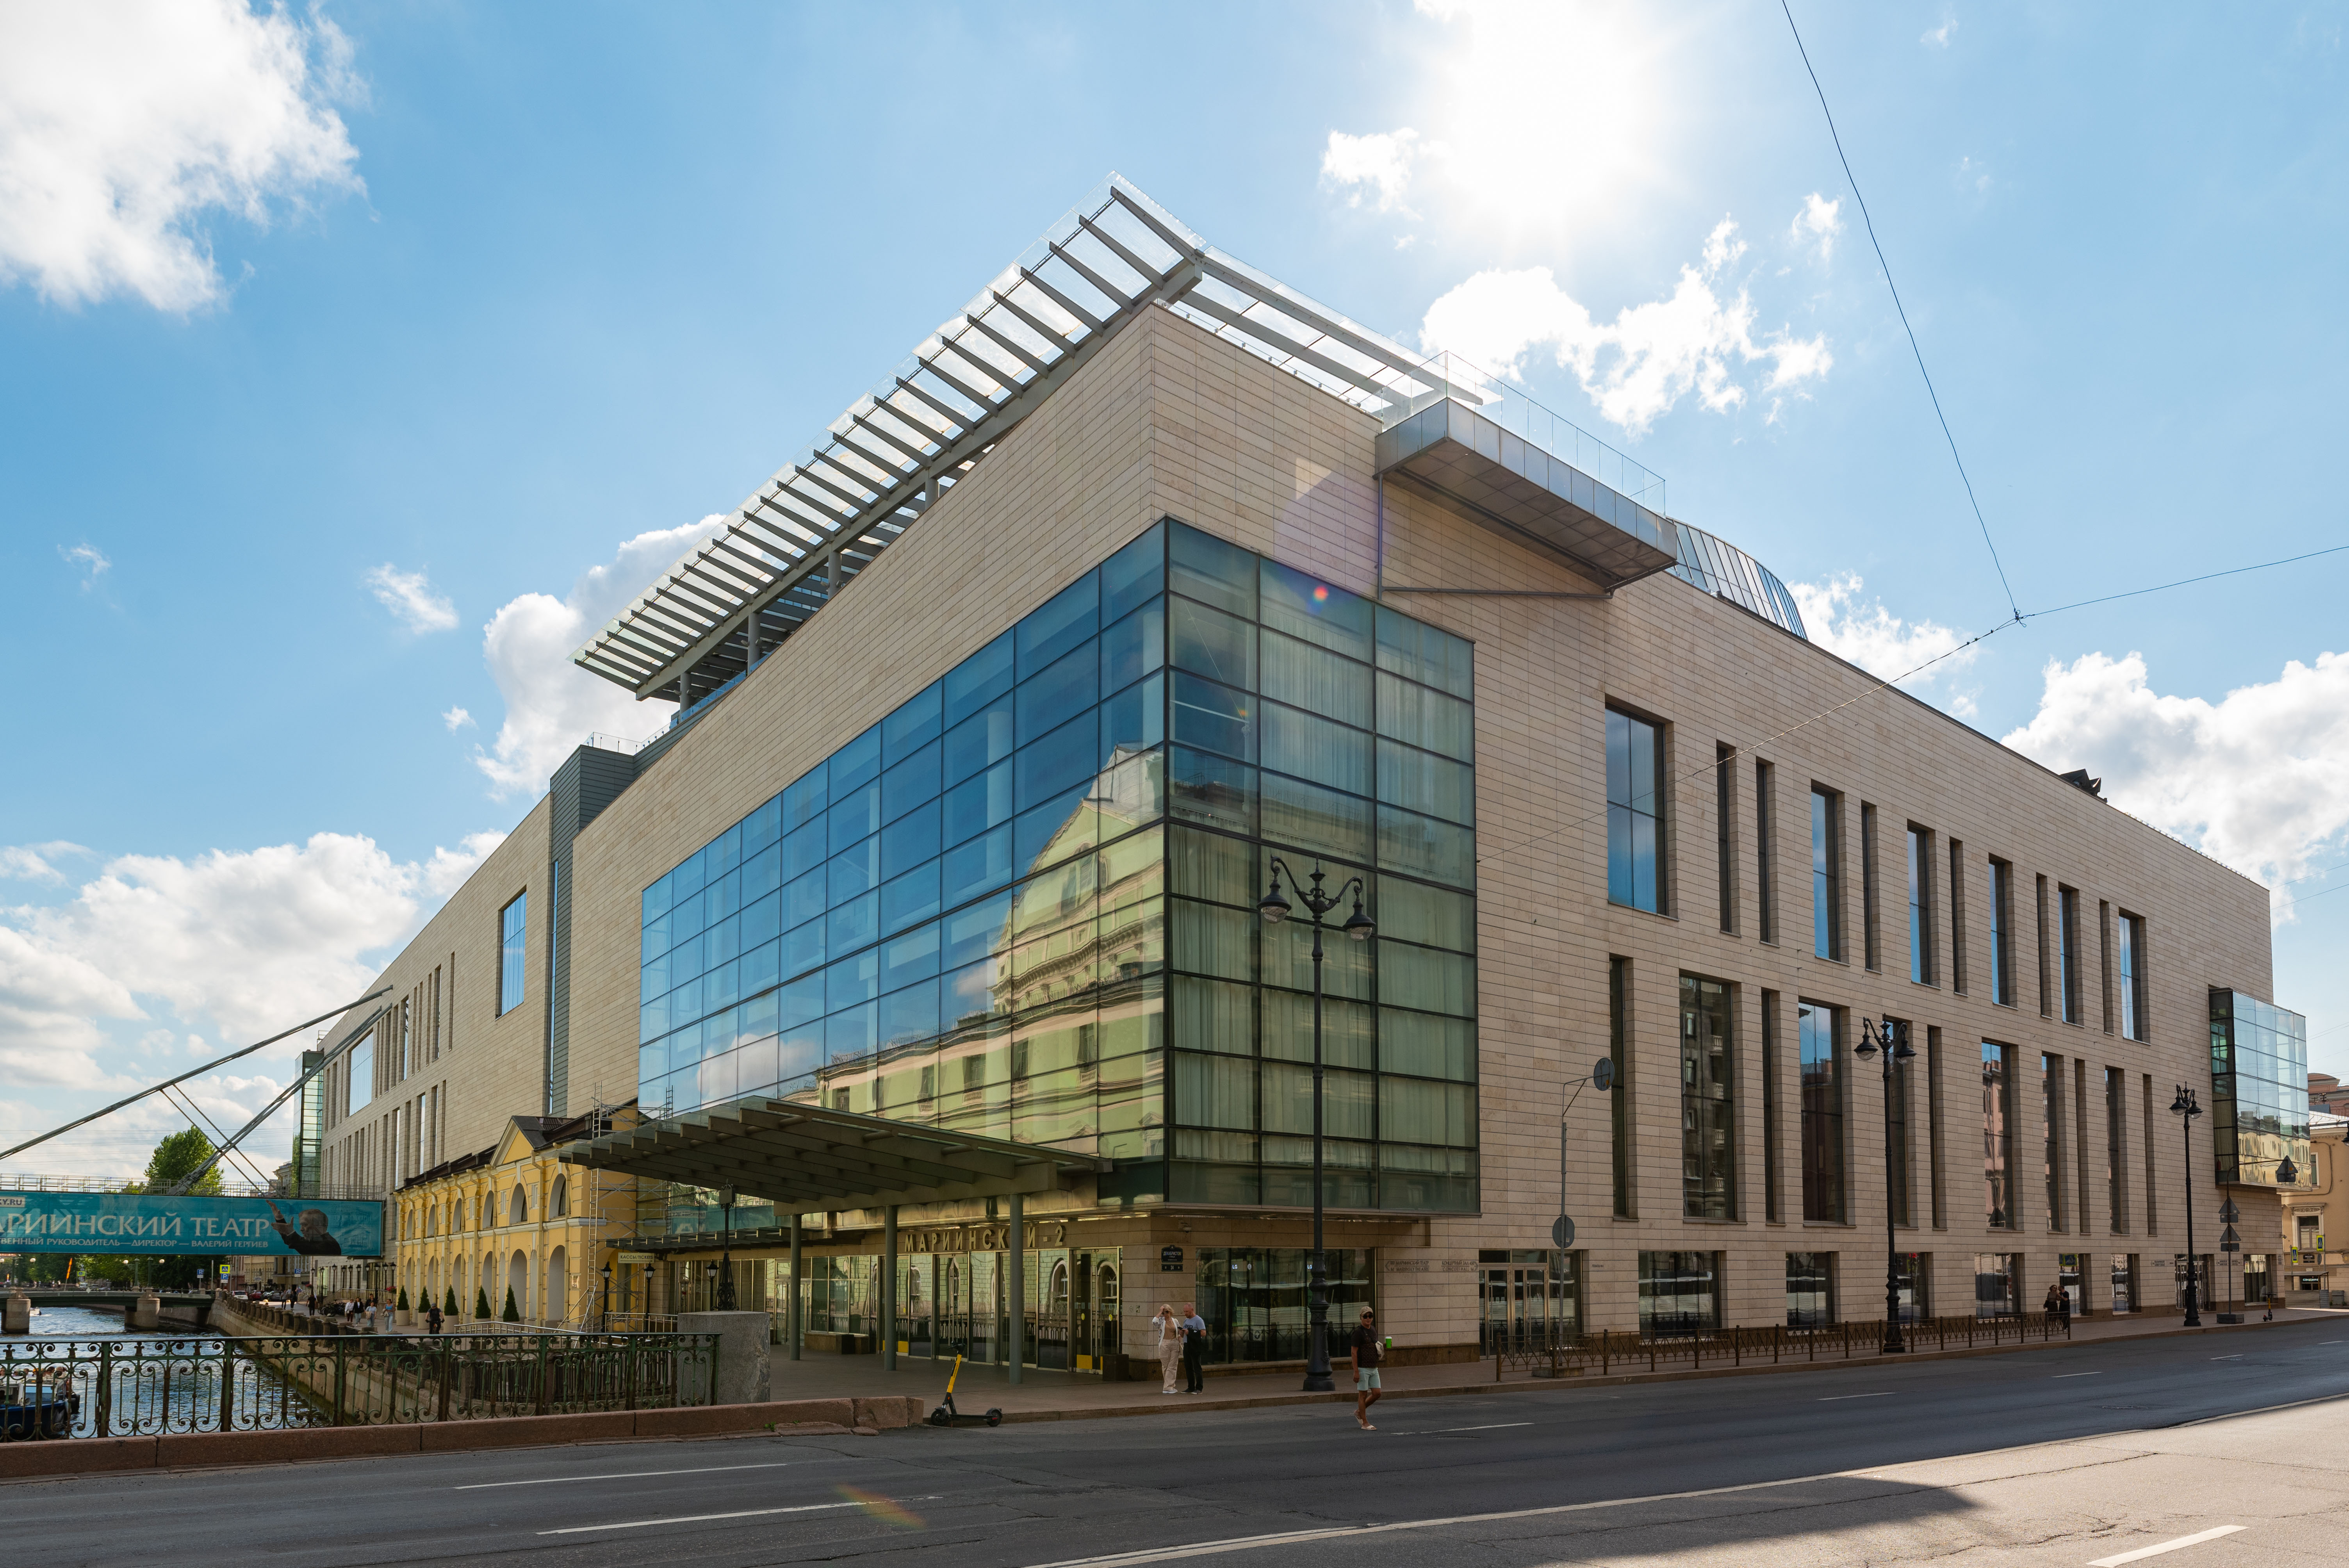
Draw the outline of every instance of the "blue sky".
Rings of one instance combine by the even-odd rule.
[[[0,415],[8,752],[0,802],[0,1128],[35,1127],[343,1000],[529,804],[548,765],[590,727],[647,735],[666,718],[569,668],[563,655],[1113,168],[1225,249],[1380,330],[1515,370],[1536,397],[1665,476],[1674,513],[1744,545],[1806,593],[1816,635],[1889,675],[2010,616],[1782,12],[1744,0],[1671,11],[1570,6],[587,7],[556,29],[527,7],[163,5],[150,15],[17,9],[1,20]],[[2341,7],[2133,12],[1811,3],[1795,7],[2020,606],[2024,612],[2349,542],[2333,486],[2349,172]],[[2334,995],[2349,880],[2349,553],[2011,626],[1914,689],[2059,768],[2085,764],[2137,814],[2280,888],[2276,1000],[2310,1015],[2315,1066],[2349,1075],[2349,1015]],[[160,1107],[36,1156],[39,1169],[113,1170],[172,1125]],[[222,1121],[286,1080],[284,1051],[198,1091]]]

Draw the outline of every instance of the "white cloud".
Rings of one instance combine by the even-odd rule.
[[[149,0],[108,5],[19,4],[0,7],[0,280],[28,280],[46,300],[67,306],[130,294],[162,311],[187,312],[216,301],[223,286],[200,218],[222,211],[265,226],[277,204],[301,205],[312,192],[360,190],[353,167],[357,155],[333,105],[360,97],[347,37],[313,8],[305,19],[280,6],[258,12],[241,0]]]
[[[653,726],[648,712],[630,693],[572,664],[570,655],[688,549],[719,531],[726,519],[714,513],[693,524],[642,533],[622,544],[615,559],[585,573],[564,600],[543,593],[526,593],[509,602],[492,617],[484,639],[484,658],[505,702],[506,714],[490,750],[476,750],[476,760],[498,797],[543,789],[552,772],[591,732],[636,736]]]
[[[1553,346],[1557,365],[1573,372],[1603,417],[1638,435],[1692,392],[1705,408],[1724,412],[1744,404],[1749,389],[1733,373],[1741,366],[1766,366],[1759,386],[1765,393],[1794,394],[1827,373],[1834,360],[1823,335],[1796,339],[1784,329],[1757,337],[1753,328],[1757,315],[1743,284],[1724,300],[1725,274],[1747,252],[1733,220],[1723,219],[1703,242],[1702,265],[1683,265],[1676,290],[1666,299],[1622,308],[1611,324],[1602,324],[1558,285],[1549,268],[1480,272],[1432,304],[1422,325],[1422,346],[1430,352],[1447,347],[1481,367],[1517,377],[1526,354],[1538,346]]]
[[[1927,31],[1920,36],[1920,43],[1932,47],[1945,48],[1949,46],[1951,36],[1960,25],[1953,13],[1948,13],[1940,26]]]
[[[105,1081],[96,1057],[107,1039],[97,1020],[145,1018],[128,987],[87,959],[0,923],[0,1078],[15,1085],[63,1085],[90,1087]]]
[[[2271,886],[2303,876],[2318,852],[2335,854],[2349,826],[2349,654],[2324,653],[2312,665],[2291,660],[2276,681],[2236,688],[2217,702],[2155,693],[2142,655],[2134,652],[2116,661],[2099,652],[2046,665],[2040,708],[2030,723],[2006,736],[2003,743],[2060,771],[2080,767],[2102,778],[2107,799],[2158,827],[2195,842],[2214,858]],[[2288,919],[2290,900],[2279,890],[2275,908]]]
[[[86,542],[71,547],[58,546],[58,554],[67,563],[86,572],[81,584],[83,591],[88,592],[95,585],[98,578],[109,570],[112,563],[109,558],[95,547]],[[5,190],[0,190],[0,197],[5,197]]]
[[[17,880],[49,882],[61,882],[65,877],[53,862],[66,856],[85,856],[93,852],[88,848],[67,841],[53,841],[46,842],[21,846],[0,846],[0,880]]]
[[[1407,127],[1394,131],[1357,136],[1332,129],[1329,134],[1320,170],[1323,180],[1347,192],[1349,205],[1360,206],[1366,195],[1373,196],[1376,210],[1413,215],[1402,200],[1410,181],[1413,162],[1419,152],[1417,133]]]
[[[1830,261],[1835,242],[1845,230],[1839,215],[1840,199],[1830,201],[1815,191],[1807,197],[1804,207],[1795,216],[1790,228],[1790,235],[1798,245],[1816,242],[1818,259],[1823,264]]]
[[[463,727],[474,727],[476,722],[467,709],[460,706],[453,706],[440,716],[446,728],[451,734]]]
[[[371,569],[364,579],[376,599],[411,632],[420,634],[454,629],[458,624],[457,609],[449,598],[432,591],[426,572],[404,573],[388,562]]]
[[[1941,662],[1920,677],[1921,683],[1939,678],[1973,661],[1974,649],[1952,654],[1966,640],[1961,633],[1927,619],[1909,623],[1891,614],[1878,598],[1861,603],[1862,577],[1847,573],[1824,583],[1789,583],[1811,640],[1879,678],[1892,679],[1938,658]],[[1961,696],[1951,700],[1952,711],[1972,712],[1972,699]]]

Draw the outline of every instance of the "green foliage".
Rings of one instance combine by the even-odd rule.
[[[398,1311],[405,1312],[411,1310],[410,1301],[404,1285],[399,1288],[396,1303],[396,1306]]]
[[[476,1302],[473,1315],[477,1320],[489,1320],[492,1315],[492,1311],[486,1294],[485,1287],[477,1286]]]
[[[505,1297],[504,1306],[501,1315],[502,1321],[512,1323],[520,1323],[522,1319],[513,1288],[510,1286]]]
[[[213,1144],[201,1130],[192,1127],[165,1138],[155,1147],[148,1164],[142,1190],[151,1192],[163,1192],[210,1161],[215,1152]],[[187,1190],[192,1194],[219,1195],[222,1190],[217,1164]]]
[[[446,1317],[454,1318],[459,1315],[458,1302],[453,1290],[453,1284],[446,1289],[443,1311]]]

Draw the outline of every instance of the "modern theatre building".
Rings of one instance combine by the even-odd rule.
[[[2219,1253],[2222,1202],[2246,1238],[2282,1233],[2278,1182],[2307,1178],[2305,1041],[2272,1002],[2266,891],[1809,642],[1785,586],[1758,562],[1668,512],[1661,479],[1532,404],[1514,388],[1347,322],[1209,246],[1114,179],[1019,259],[575,656],[593,674],[677,707],[662,734],[636,750],[590,745],[385,975],[404,999],[326,1070],[324,1179],[398,1202],[400,1284],[545,1321],[667,1312],[709,1300],[722,1253],[740,1304],[827,1346],[1122,1372],[1161,1301],[1197,1301],[1227,1362],[1302,1356],[1315,1150],[1315,934],[1301,894],[1350,890],[1328,917],[1319,1109],[1333,1321],[1374,1301],[1401,1356],[1464,1357],[1548,1326],[1698,1331],[1881,1315],[1889,1218],[1904,1310],[1918,1315],[2034,1310],[2052,1284],[2078,1311],[2176,1311],[2189,1205],[2199,1252]],[[1914,1053],[1887,1082],[1862,1022],[1904,1024]]]

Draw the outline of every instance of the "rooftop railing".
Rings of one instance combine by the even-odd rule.
[[[1473,407],[1480,415],[1659,515],[1668,515],[1664,479],[1584,429],[1544,407],[1510,380],[1484,370],[1450,351],[1440,351],[1422,362],[1416,387],[1402,403],[1392,405],[1381,417],[1389,428],[1439,399],[1448,397]]]

